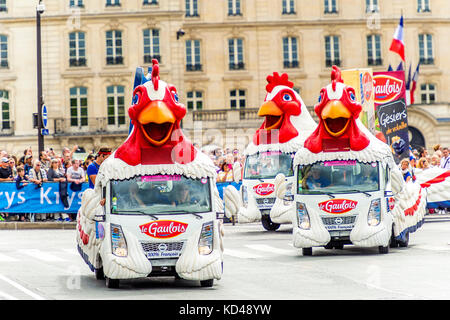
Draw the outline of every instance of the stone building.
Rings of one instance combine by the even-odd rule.
[[[450,146],[450,93],[446,88],[450,86],[450,61],[445,41],[450,37],[450,2],[445,0],[219,0],[43,0],[47,9],[42,16],[43,87],[45,103],[49,111],[49,135],[45,137],[45,146],[56,150],[76,144],[88,150],[105,145],[116,147],[127,136],[129,123],[127,109],[131,102],[134,73],[137,66],[149,67],[152,57],[160,61],[161,78],[175,85],[189,111],[182,124],[190,138],[200,144],[216,144],[242,148],[262,121],[257,116],[257,109],[264,99],[266,77],[274,71],[287,72],[306,103],[311,109],[316,102],[320,88],[328,83],[332,63],[344,69],[369,66],[375,71],[387,70],[389,65],[396,68],[401,60],[388,48],[402,13],[405,21],[406,67],[414,69],[420,60],[421,65],[414,105],[408,108],[412,142],[416,145],[425,144],[428,148],[437,143]],[[36,68],[36,0],[1,0],[0,5],[0,88],[2,148],[17,154],[30,145],[37,150],[37,130],[33,129],[32,114],[37,111]]]

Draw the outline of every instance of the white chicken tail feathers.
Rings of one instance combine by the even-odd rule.
[[[275,189],[275,193],[277,198],[284,199],[286,192],[288,183],[287,182],[284,174],[281,173],[276,176],[274,181]]]
[[[233,165],[233,177],[235,182],[238,183],[240,182],[242,174],[242,170],[241,165],[239,162],[235,162]]]
[[[237,213],[239,209],[243,206],[241,196],[239,192],[234,186],[230,185],[224,189],[225,214],[226,217],[229,218],[237,216]]]

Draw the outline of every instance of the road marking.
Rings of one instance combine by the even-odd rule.
[[[19,284],[0,274],[0,280],[2,280],[8,283],[21,291],[37,300],[44,300],[46,299],[42,297],[27,289]]]
[[[2,297],[8,300],[19,300],[19,299],[12,296],[6,293],[0,291],[0,297]]]
[[[0,262],[15,262],[19,261],[19,260],[8,256],[1,253],[0,254]]]
[[[67,261],[63,259],[47,252],[42,251],[37,249],[28,249],[26,250],[19,250],[20,253],[25,254],[34,258],[47,262],[62,262]]]
[[[268,245],[260,244],[255,244],[251,245],[244,245],[247,247],[254,250],[266,252],[271,253],[284,255],[291,256],[296,256],[299,254],[294,251],[295,250],[290,250],[273,247]]]
[[[224,251],[224,255],[227,255],[239,258],[263,258],[263,256],[258,255],[251,253],[239,250],[237,250],[225,248]]]

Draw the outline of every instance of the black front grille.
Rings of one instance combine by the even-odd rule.
[[[256,200],[257,204],[274,204],[276,199],[277,198],[257,198]]]
[[[341,217],[337,216],[339,217],[322,217],[322,221],[325,226],[334,225],[350,225],[355,223],[356,217],[357,216],[345,216]],[[342,219],[342,221],[340,220],[336,220],[338,219]]]
[[[166,250],[164,251],[181,251],[183,247],[184,242],[176,242],[166,243],[142,242],[141,244],[144,251],[147,252],[156,252],[160,251],[158,247],[162,244],[166,245]]]

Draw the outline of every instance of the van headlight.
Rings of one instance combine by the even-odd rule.
[[[211,253],[213,249],[213,234],[214,228],[212,220],[211,222],[205,223],[203,224],[199,240],[198,247],[199,254],[203,255],[207,255]]]
[[[122,257],[126,257],[127,255],[127,243],[120,225],[111,224],[110,226],[111,230],[111,244],[112,252],[115,256]]]
[[[379,198],[371,201],[371,204],[369,209],[367,218],[367,222],[369,226],[376,226],[380,223],[381,219],[381,199]]]
[[[248,202],[248,193],[247,188],[246,186],[242,186],[242,195],[243,205],[246,209],[247,208]]]
[[[310,218],[308,212],[304,203],[297,202],[297,214],[298,224],[299,228],[306,230],[309,230],[310,228]]]

